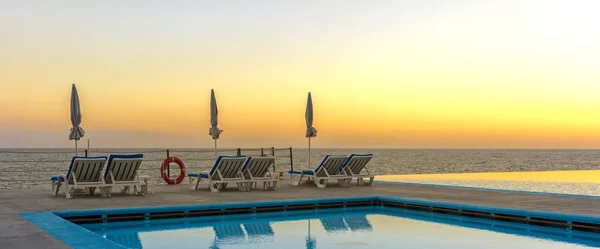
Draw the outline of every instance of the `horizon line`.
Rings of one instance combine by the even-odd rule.
[[[311,149],[358,149],[381,150],[391,150],[395,149],[400,150],[600,150],[600,148],[463,148],[441,147],[399,147],[379,148],[357,147],[311,147]],[[201,148],[195,147],[123,147],[96,147],[89,150],[116,149],[143,149],[166,150],[186,149],[189,150],[199,150],[214,151],[214,148],[208,147]],[[226,150],[234,150],[238,149],[247,150],[261,150],[259,149],[269,150],[273,148],[277,150],[293,148],[291,149],[309,149],[306,147],[226,147],[222,148],[218,148],[217,151]],[[42,150],[42,149],[49,150],[74,150],[73,147],[14,147],[4,147],[0,149],[1,150],[37,149]],[[88,149],[84,147],[80,147],[77,151],[82,151]]]

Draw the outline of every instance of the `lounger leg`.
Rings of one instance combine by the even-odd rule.
[[[242,192],[246,192],[248,190],[247,187],[246,183],[241,182],[237,182],[239,183],[236,183],[238,188],[238,191]]]
[[[58,195],[59,189],[60,188],[62,184],[60,183],[63,183],[59,180],[57,181],[53,181],[51,182],[52,190],[53,195],[56,196]]]
[[[137,185],[133,185],[133,194],[136,195],[142,195],[141,192],[141,184],[135,184]]]
[[[200,177],[194,177],[190,176],[188,177],[190,190],[197,190],[201,179]]]
[[[105,197],[110,197],[112,193],[112,186],[108,186],[106,187],[105,188],[106,193],[105,191]]]
[[[317,185],[318,188],[326,188],[328,180],[327,178],[314,177],[314,181],[315,185]]]
[[[190,190],[195,190],[195,188],[193,184],[193,178],[190,176],[188,176],[188,185]]]
[[[107,196],[107,187],[100,187],[100,191],[101,197],[106,198]]]
[[[301,173],[301,174],[298,181],[296,181],[298,182],[294,181],[292,183],[293,186],[297,186],[301,183],[303,176],[304,178],[304,173]]]
[[[130,190],[129,186],[121,186],[120,188],[120,192],[123,193],[129,193],[129,188]]]
[[[65,196],[67,199],[71,199],[73,192],[72,194],[73,189],[69,184],[65,184]]]
[[[363,179],[363,184],[366,186],[372,186],[374,179],[374,177],[370,177],[370,178],[369,182],[367,182],[365,183]]]
[[[147,191],[147,185],[145,184],[141,184],[140,186],[139,184],[138,191],[138,195],[142,196],[146,196],[145,195]]]
[[[219,190],[220,184],[218,183],[213,183],[212,180],[209,179],[208,182],[209,187],[212,193],[213,192],[219,192]]]
[[[349,187],[348,179],[337,179],[338,183],[341,187]]]

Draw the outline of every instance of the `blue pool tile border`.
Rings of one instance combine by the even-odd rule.
[[[481,190],[494,192],[507,193],[515,193],[530,194],[550,196],[569,197],[581,198],[590,199],[600,199],[600,196],[583,195],[571,194],[558,193],[544,192],[531,191],[521,190],[511,190],[505,189],[485,188],[475,187],[461,186],[457,186],[436,184],[424,183],[402,182],[391,181],[383,180],[374,180],[374,182],[389,184],[394,184],[412,186],[418,186],[433,187],[453,189],[477,190]]]
[[[560,220],[566,224],[585,223],[594,224],[600,226],[600,217],[552,212],[515,209],[478,205],[407,198],[386,196],[365,196],[363,197],[350,197],[307,199],[249,202],[222,203],[216,204],[199,204],[172,206],[159,206],[128,208],[81,210],[72,210],[49,212],[34,212],[20,213],[19,215],[36,225],[73,248],[98,248],[121,249],[126,247],[120,245],[65,219],[71,217],[92,215],[105,217],[112,214],[155,213],[178,211],[202,210],[252,208],[279,206],[306,205],[314,205],[317,209],[320,204],[336,203],[369,202],[374,206],[384,205],[388,203],[397,204],[406,206],[415,205],[428,208],[432,211],[437,208],[471,211],[494,214],[522,216],[529,220],[539,219]]]
[[[101,249],[123,249],[128,248],[111,241],[99,235],[80,226],[70,222],[51,212],[35,212],[33,213],[21,213],[20,216],[41,228],[66,244],[76,249],[78,248]]]

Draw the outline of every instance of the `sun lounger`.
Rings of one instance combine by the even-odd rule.
[[[99,188],[102,196],[106,198],[106,184],[102,176],[102,171],[108,157],[103,156],[97,157],[82,157],[74,156],[72,160],[66,175],[52,176],[51,181],[53,195],[57,196],[60,188],[64,183],[65,187],[65,196],[70,199],[76,189],[85,188],[90,195],[94,193],[96,188]]]
[[[248,188],[251,188],[253,184],[256,190],[260,181],[263,183],[263,190],[268,188],[274,190],[278,189],[278,178],[275,177],[275,172],[271,172],[270,170],[273,166],[275,162],[275,157],[249,157],[242,169],[242,172],[245,179],[249,181]]]
[[[337,180],[341,186],[348,186],[351,179],[342,168],[343,164],[346,162],[349,157],[344,155],[340,156],[331,155],[327,155],[319,165],[313,170],[308,169],[301,171],[291,171],[289,172],[292,178],[292,184],[296,186],[299,185],[305,175],[309,180],[312,178],[314,179],[314,183],[320,188],[326,188],[327,184],[329,180]],[[300,175],[300,179],[296,182],[294,178],[298,175]]]
[[[196,190],[198,187],[201,180],[205,178],[212,192],[219,192],[219,190],[225,188],[228,183],[236,183],[240,191],[246,191],[248,181],[244,177],[241,170],[247,158],[246,157],[230,156],[219,156],[209,173],[203,174],[188,174],[189,184],[191,190]]]
[[[114,154],[109,156],[108,162],[106,168],[104,175],[104,179],[107,185],[107,194],[110,196],[113,187],[119,187],[122,193],[127,193],[131,187],[135,195],[144,195],[147,188],[147,186],[143,188],[141,187],[147,183],[141,181],[138,175],[138,171],[141,165],[143,157],[143,154],[120,155]]]
[[[343,166],[343,169],[346,173],[351,179],[357,179],[357,185],[372,186],[375,175],[370,173],[367,167],[367,165],[374,156],[371,154],[352,154],[348,159]],[[364,178],[368,178],[371,179],[367,182],[364,181]]]

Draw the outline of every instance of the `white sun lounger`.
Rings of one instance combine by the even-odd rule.
[[[367,167],[367,165],[374,156],[371,154],[352,154],[348,159],[343,166],[343,169],[346,173],[351,179],[357,179],[357,185],[372,186],[375,175],[370,173]],[[371,179],[367,182],[364,181],[365,177]]]
[[[274,190],[278,189],[278,180],[275,176],[275,172],[271,172],[270,170],[273,166],[275,162],[275,157],[249,157],[242,169],[242,172],[245,179],[249,181],[248,188],[250,189],[254,183],[255,190],[258,186],[258,182],[263,182],[263,190],[268,188]]]
[[[102,171],[108,157],[103,156],[95,157],[82,157],[74,156],[72,160],[66,175],[52,176],[51,179],[51,183],[53,195],[57,196],[60,188],[64,183],[65,187],[65,195],[68,199],[72,198],[75,189],[85,188],[90,195],[94,194],[96,188],[99,188],[102,196],[106,198],[106,184],[102,176]]]
[[[112,187],[119,187],[122,193],[128,193],[130,188],[133,188],[133,193],[136,195],[145,195],[147,187],[140,179],[138,175],[138,171],[141,165],[143,157],[143,154],[137,154],[123,155],[111,154],[109,157],[104,175],[104,179],[107,185],[107,193],[109,197],[112,191]]]
[[[191,190],[196,190],[198,187],[201,180],[206,178],[210,190],[213,192],[219,192],[219,190],[225,188],[228,183],[236,183],[240,191],[247,191],[247,184],[248,182],[244,177],[241,170],[247,158],[243,156],[219,156],[209,173],[203,174],[188,174],[189,186]]]
[[[343,164],[346,162],[349,157],[345,155],[338,156],[334,155],[327,155],[319,165],[313,170],[308,169],[301,171],[291,171],[289,172],[291,176],[293,185],[296,186],[300,184],[304,175],[310,180],[312,177],[318,188],[326,188],[327,184],[329,180],[337,180],[341,186],[348,186],[351,179],[342,168]],[[294,179],[298,174],[300,177],[298,181]]]

